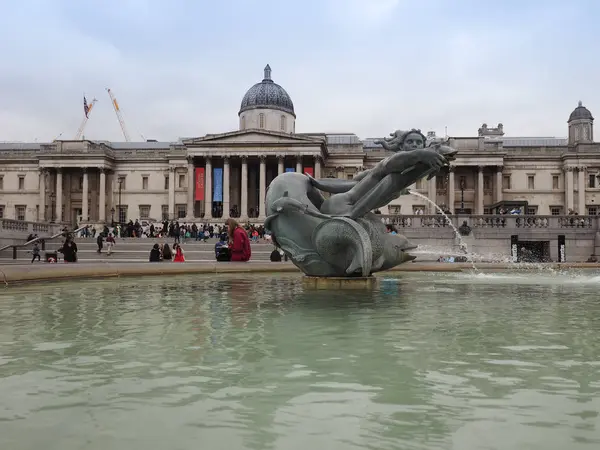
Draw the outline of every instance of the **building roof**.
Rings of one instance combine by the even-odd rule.
[[[583,106],[581,101],[579,101],[577,106],[570,115],[568,122],[570,122],[574,120],[591,120],[593,121],[594,119],[591,113],[587,108]]]
[[[283,111],[295,116],[293,103],[289,95],[284,88],[271,80],[271,69],[268,63],[264,70],[264,78],[261,82],[254,85],[247,91],[242,100],[238,115],[248,110],[261,108],[262,109],[273,109]]]

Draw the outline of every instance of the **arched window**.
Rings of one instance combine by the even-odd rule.
[[[244,130],[246,128],[245,123],[245,116],[242,116],[241,119],[241,129]]]
[[[265,124],[265,118],[263,113],[260,113],[259,116],[259,128],[264,128]]]
[[[281,115],[280,122],[280,127],[281,131],[285,131],[286,129],[286,117],[283,115]]]

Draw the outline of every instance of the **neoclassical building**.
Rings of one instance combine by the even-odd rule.
[[[42,143],[0,143],[0,217],[20,220],[77,223],[98,223],[134,219],[156,220],[175,219],[200,222],[221,222],[229,215],[258,223],[263,217],[265,192],[273,178],[286,171],[309,173],[316,177],[352,178],[357,172],[374,165],[389,154],[372,139],[359,139],[355,134],[295,133],[296,114],[292,100],[284,88],[273,81],[268,64],[262,80],[247,91],[241,102],[238,130],[169,142],[115,142],[83,140]],[[568,118],[565,138],[506,137],[502,123],[495,127],[482,125],[474,137],[449,137],[450,144],[459,150],[458,158],[446,172],[429,181],[421,180],[412,188],[453,212],[475,215],[493,214],[500,208],[521,207],[524,213],[539,215],[564,215],[570,210],[595,216],[600,210],[600,144],[594,143],[592,113],[580,103]],[[406,195],[393,202],[381,213],[410,215],[416,212],[435,213],[433,208],[416,195]],[[411,123],[398,125],[402,128],[420,127]],[[427,132],[428,138],[435,138],[435,133]]]

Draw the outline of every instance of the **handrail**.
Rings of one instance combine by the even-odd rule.
[[[66,233],[72,233],[74,234],[80,231],[89,227],[90,226],[86,225],[78,228],[78,229],[71,231],[66,231],[68,232],[63,231],[47,238],[42,237],[38,237],[26,242],[22,244],[11,244],[0,248],[0,251],[6,250],[10,248],[14,248],[25,247],[33,243],[44,240],[44,241],[48,240],[52,240],[58,237],[62,236]]]

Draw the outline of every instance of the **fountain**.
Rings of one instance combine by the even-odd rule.
[[[426,138],[418,129],[406,131],[395,131],[387,138],[378,142],[393,154],[380,162],[373,168],[359,173],[351,180],[325,179],[316,180],[310,176],[297,173],[285,173],[277,176],[269,186],[266,197],[266,213],[265,228],[271,231],[273,242],[284,251],[290,259],[317,287],[325,285],[339,287],[349,284],[346,278],[359,279],[366,285],[372,284],[372,274],[416,259],[407,252],[416,248],[404,236],[387,233],[386,228],[378,216],[370,212],[386,205],[406,191],[407,187],[424,177],[431,178],[454,159],[457,151],[448,146],[438,142],[426,146]],[[322,191],[331,194],[328,198],[323,198]]]

